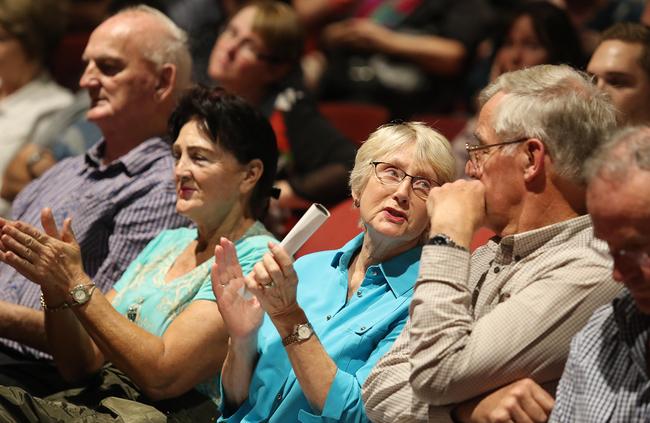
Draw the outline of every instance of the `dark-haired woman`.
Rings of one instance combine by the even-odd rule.
[[[164,231],[145,248],[107,295],[95,290],[91,279],[83,271],[79,249],[67,220],[59,234],[49,211],[45,210],[42,217],[47,234],[19,222],[3,222],[0,259],[11,265],[42,288],[48,341],[58,369],[68,381],[79,381],[99,372],[107,361],[129,377],[147,401],[174,398],[186,393],[194,388],[217,403],[219,398],[217,387],[219,373],[227,348],[227,335],[212,292],[209,275],[211,258],[217,244],[222,237],[234,238],[238,258],[248,271],[261,258],[272,238],[259,221],[265,213],[275,174],[277,158],[277,148],[272,130],[266,119],[237,97],[197,87],[183,98],[170,120],[170,135],[174,139],[173,154],[176,160],[175,173],[178,212],[192,220],[196,227]],[[48,406],[56,407],[56,403],[44,402]]]
[[[477,73],[485,74],[478,77],[481,87],[504,73],[543,64],[567,64],[580,70],[586,65],[586,57],[581,44],[578,33],[565,10],[547,1],[534,1],[521,5],[514,13],[506,25],[501,35],[497,37],[493,57],[490,64],[481,72],[477,69]],[[475,140],[476,117],[470,119],[464,129],[453,139],[452,144],[457,166],[457,177],[463,177],[468,157],[465,148],[466,143],[474,144]]]

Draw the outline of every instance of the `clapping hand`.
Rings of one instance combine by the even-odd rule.
[[[215,249],[215,261],[212,267],[211,276],[213,291],[216,297],[219,309],[230,336],[235,339],[245,339],[254,335],[262,322],[263,311],[256,297],[245,299],[239,292],[246,284],[246,279],[243,275],[233,243],[225,238],[221,238],[220,243]]]
[[[1,234],[0,239],[0,260],[15,268],[18,272],[54,295],[63,298],[67,298],[68,293],[72,286],[85,276],[80,249],[71,228],[71,218],[66,219],[60,232],[57,227],[51,210],[46,208],[41,213],[41,220],[45,233],[28,224],[18,221],[0,221]]]

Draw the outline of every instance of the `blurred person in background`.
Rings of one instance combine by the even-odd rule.
[[[598,87],[605,91],[610,97],[617,109],[620,123],[629,125],[650,124],[650,28],[638,23],[618,23],[605,31],[602,35],[600,43],[594,52],[587,66],[587,71],[594,76],[594,80]]]
[[[380,104],[390,109],[393,118],[407,118],[417,112],[447,112],[453,108],[461,83],[478,43],[487,35],[495,17],[489,2],[482,0],[449,1],[445,0],[346,0],[342,1],[324,0],[294,0],[293,3],[306,23],[320,26],[320,50],[312,52],[305,58],[304,63],[310,85],[317,94],[319,99],[368,102]]]
[[[489,71],[482,70],[483,77],[477,78],[483,81],[483,86],[492,81],[505,72],[509,72],[542,64],[566,64],[581,70],[585,64],[586,58],[581,45],[577,31],[564,10],[546,1],[535,1],[522,5],[516,10],[507,24],[501,36],[497,38],[493,57],[489,63]],[[465,173],[465,165],[468,159],[465,144],[474,142],[474,133],[476,126],[476,117],[472,117],[461,133],[455,137],[452,143],[454,153],[457,159],[457,177],[463,177]]]
[[[280,209],[304,209],[312,202],[334,204],[346,198],[349,194],[347,179],[354,159],[355,147],[326,120],[319,113],[315,102],[303,87],[299,63],[304,43],[303,29],[294,10],[288,5],[275,1],[258,1],[244,7],[231,19],[215,44],[212,53],[208,70],[211,78],[231,92],[241,96],[251,104],[259,108],[269,119],[275,131],[281,156],[277,186],[281,189],[280,197],[274,205]]]
[[[0,174],[1,176],[17,151],[33,137],[38,135],[49,122],[56,112],[72,103],[72,94],[55,82],[46,70],[46,65],[52,52],[65,31],[68,3],[64,0],[1,0],[0,5],[0,131],[2,135],[0,161]],[[0,216],[8,216],[10,209],[10,203],[0,199]]]

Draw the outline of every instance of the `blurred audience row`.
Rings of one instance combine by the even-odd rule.
[[[288,5],[265,9],[254,18],[251,12],[232,18],[245,2],[238,1],[194,0],[149,3],[167,13],[187,33],[193,62],[192,80],[208,84],[219,84],[259,107],[272,123],[281,153],[279,180],[280,198],[272,203],[270,224],[279,236],[287,232],[297,211],[314,201],[332,205],[347,197],[346,175],[351,169],[354,150],[349,134],[340,131],[341,125],[327,121],[318,111],[323,101],[367,103],[388,111],[386,120],[428,113],[466,115],[474,108],[474,93],[503,72],[544,63],[566,63],[582,70],[601,39],[601,31],[614,22],[648,19],[650,7],[639,1],[591,1],[531,2],[474,0],[461,2],[405,0],[377,1],[293,1],[294,13]],[[75,76],[83,70],[83,48],[93,27],[129,1],[75,1],[37,2],[22,0],[3,7],[1,25],[7,49],[2,74],[7,139],[0,170],[4,175],[0,187],[0,215],[9,216],[10,204],[24,186],[62,158],[82,153],[102,136],[98,128],[84,117],[89,105],[85,81],[77,86]],[[612,92],[621,92],[620,82],[610,83],[604,74],[637,72],[638,84],[647,79],[634,57],[637,52],[610,48],[616,42],[607,42],[594,54],[590,69]],[[455,145],[459,157],[465,158],[462,140],[472,136],[472,120]],[[644,114],[647,108],[636,104],[624,113]],[[612,39],[635,37],[619,27]],[[79,90],[75,96],[55,83],[57,79],[73,92]],[[32,107],[25,107],[35,98],[42,98]]]

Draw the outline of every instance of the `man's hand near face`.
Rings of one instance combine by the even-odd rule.
[[[432,189],[427,200],[427,207],[431,222],[430,234],[444,233],[454,240],[456,244],[469,248],[472,237],[475,231],[482,226],[485,220],[485,189],[483,184],[476,180],[458,180]]]

